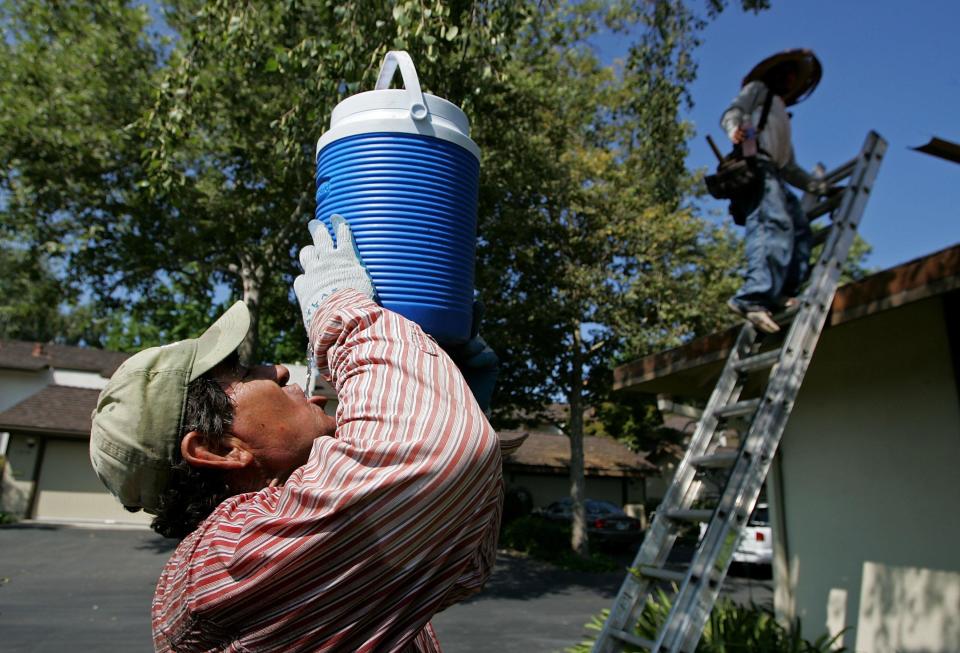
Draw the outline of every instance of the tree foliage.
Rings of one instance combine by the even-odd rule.
[[[152,92],[149,84],[157,64],[155,46],[145,32],[150,19],[145,10],[117,0],[91,2],[0,2],[0,22],[5,36],[0,45],[0,151],[0,250],[10,273],[20,270],[21,279],[7,278],[7,288],[22,288],[20,294],[7,296],[24,304],[34,302],[34,313],[52,310],[51,319],[62,309],[70,313],[71,329],[90,344],[100,344],[95,309],[76,307],[79,292],[92,289],[110,296],[109,280],[94,269],[82,269],[82,261],[89,252],[102,249],[108,232],[133,240],[138,234],[123,233],[123,219],[139,204],[134,184],[141,174],[140,151],[135,126]],[[138,267],[136,256],[116,264],[148,275],[154,271]],[[67,336],[33,328],[34,337]],[[45,324],[58,330],[65,322],[52,319]]]
[[[173,2],[167,19],[180,36],[163,75],[159,97],[144,123],[151,194],[170,207],[164,225],[180,268],[194,265],[188,276],[227,286],[250,307],[255,321],[246,355],[260,357],[279,354],[299,357],[305,343],[291,307],[290,287],[297,270],[293,253],[304,240],[304,227],[314,210],[314,145],[338,102],[355,91],[372,88],[383,56],[389,49],[407,49],[421,65],[423,87],[469,108],[471,96],[482,91],[482,80],[491,77],[490,63],[508,57],[496,40],[521,24],[528,9],[510,2],[486,2],[481,13],[469,2],[296,2],[274,3],[195,2],[187,0]],[[171,277],[182,278],[176,268],[166,271]]]
[[[569,419],[560,425],[571,438],[571,482],[576,514],[583,504],[583,416],[587,406],[610,396],[610,363],[679,342],[729,320],[721,306],[738,282],[730,273],[739,266],[738,243],[729,231],[712,228],[696,215],[688,200],[697,182],[684,165],[690,131],[680,112],[689,102],[686,90],[695,73],[693,55],[702,21],[682,2],[558,4],[525,31],[506,72],[510,83],[498,88],[475,133],[485,155],[481,181],[480,244],[478,251],[478,285],[488,305],[487,336],[506,362],[494,406],[501,423],[518,413],[532,415],[559,396],[570,404]],[[603,27],[640,30],[622,67],[601,64],[589,42]],[[585,532],[579,514],[574,519],[573,546],[586,556]]]
[[[43,341],[53,340],[61,335],[64,326],[60,322],[58,309],[63,291],[62,285],[49,268],[43,257],[33,252],[11,248],[2,248],[0,252],[0,338]]]

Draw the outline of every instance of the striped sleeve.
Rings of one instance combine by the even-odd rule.
[[[394,508],[400,511],[392,521],[398,535],[416,532],[428,551],[448,548],[459,541],[454,565],[460,573],[452,583],[433,588],[432,592],[448,591],[448,595],[436,597],[435,612],[481,589],[493,566],[503,498],[500,442],[453,361],[417,324],[382,308],[350,289],[336,294],[318,311],[311,334],[320,368],[328,371],[339,397],[336,440],[360,451],[388,449],[398,457],[380,461],[373,478],[361,473],[356,482],[399,486],[391,495]]]
[[[376,610],[371,610],[368,591],[345,592],[342,599],[352,598],[354,605],[343,612],[367,610],[392,622],[389,627],[409,638],[420,632],[434,613],[479,590],[493,567],[502,500],[499,442],[458,369],[441,348],[414,323],[382,308],[353,291],[343,291],[326,302],[314,320],[312,338],[320,368],[327,370],[339,397],[336,438],[320,441],[321,455],[305,470],[304,480],[311,487],[338,487],[338,501],[353,507],[358,518],[339,533],[345,547],[353,536],[360,564],[372,545],[383,565],[363,570],[353,582],[360,587],[366,580],[380,587]]]

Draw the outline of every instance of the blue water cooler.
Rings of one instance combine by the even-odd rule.
[[[412,320],[442,343],[460,343],[469,337],[472,313],[477,205],[480,148],[470,139],[468,118],[457,106],[441,98],[422,92],[413,62],[405,51],[391,51],[385,57],[375,90],[356,94],[339,103],[332,112],[330,129],[324,133],[317,144],[317,218],[330,227],[330,216],[341,213],[349,224],[383,306]],[[404,89],[388,89],[398,66],[404,83]]]

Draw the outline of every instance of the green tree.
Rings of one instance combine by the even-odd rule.
[[[13,137],[1,143],[3,237],[24,247],[38,247],[62,263],[63,281],[75,289],[82,288],[105,333],[97,343],[133,349],[193,332],[221,310],[224,302],[241,297],[250,306],[254,325],[244,350],[246,358],[300,358],[305,342],[289,288],[296,271],[295,254],[313,210],[313,148],[337,102],[353,92],[372,87],[383,56],[388,49],[407,49],[421,65],[423,87],[467,107],[497,78],[514,36],[537,7],[503,0],[487,3],[418,1],[238,3],[177,0],[152,6],[163,14],[173,37],[166,40],[150,33],[151,20],[145,7],[121,0],[0,3],[0,18],[6,35],[0,65],[0,127]]]
[[[314,211],[314,145],[339,100],[359,90],[372,88],[384,54],[391,49],[407,49],[420,64],[423,87],[465,106],[494,75],[490,64],[508,57],[503,45],[529,12],[525,5],[503,1],[486,3],[423,1],[391,2],[321,2],[249,3],[173,1],[167,20],[180,36],[167,64],[157,102],[145,121],[150,191],[157,201],[172,208],[163,218],[165,275],[184,285],[188,276],[202,289],[224,284],[250,307],[254,325],[243,352],[247,358],[277,353],[299,356],[306,344],[292,305],[291,283],[298,270],[294,253],[305,241],[305,227]]]
[[[500,88],[476,133],[485,154],[481,192],[478,286],[488,303],[488,337],[506,363],[495,403],[498,421],[505,424],[519,409],[531,415],[560,396],[568,400],[570,418],[560,425],[571,439],[571,495],[574,501],[573,550],[588,555],[584,510],[583,417],[588,405],[609,396],[610,361],[674,344],[729,320],[721,306],[737,282],[731,273],[739,264],[736,239],[725,229],[713,229],[696,216],[688,201],[697,181],[683,166],[690,129],[680,118],[694,73],[693,52],[702,22],[681,2],[557,5],[529,27],[507,72],[511,83]],[[622,70],[601,65],[588,42],[603,25],[640,32]]]
[[[63,296],[63,287],[50,270],[45,260],[34,252],[4,246],[0,250],[0,338],[45,341],[53,340],[61,329],[58,308]]]
[[[56,2],[4,2],[0,3],[0,22],[5,36],[0,45],[0,154],[0,233],[7,265],[30,252],[28,259],[7,269],[21,278],[7,280],[12,288],[43,279],[41,285],[28,291],[38,295],[47,292],[61,294],[53,306],[70,315],[71,334],[91,344],[100,342],[96,309],[75,305],[81,289],[94,282],[96,292],[108,297],[114,292],[109,276],[83,267],[90,249],[98,249],[105,230],[114,229],[116,237],[132,238],[135,234],[123,233],[123,216],[133,210],[150,216],[150,208],[140,203],[135,183],[141,174],[139,142],[133,129],[152,93],[151,80],[157,65],[156,41],[145,32],[150,20],[146,10],[119,0]],[[37,297],[36,311],[49,304],[49,297]],[[62,328],[56,319],[46,324],[49,328]],[[140,249],[148,252],[152,243],[145,243]],[[135,257],[124,264],[136,266]],[[49,331],[35,335],[53,336]]]

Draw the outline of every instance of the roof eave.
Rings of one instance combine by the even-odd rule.
[[[4,424],[0,423],[0,432],[7,432],[28,435],[55,436],[73,439],[89,439],[90,434],[89,430],[77,430],[38,426],[27,426],[19,424]]]
[[[834,326],[918,301],[960,289],[960,244],[876,273],[840,288],[835,296],[826,326]],[[676,348],[644,357],[617,367],[614,371],[614,390],[637,393],[680,395],[693,398],[709,395],[740,329],[738,325],[725,331],[708,335]]]

